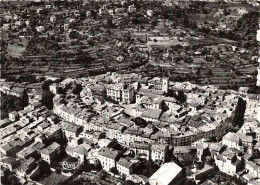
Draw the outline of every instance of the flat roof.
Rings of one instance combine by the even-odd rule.
[[[169,184],[182,170],[182,168],[175,163],[173,162],[169,162],[171,163],[166,163],[161,166],[149,179],[149,181],[152,180],[156,180],[160,182],[162,184]]]

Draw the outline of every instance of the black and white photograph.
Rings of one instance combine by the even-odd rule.
[[[0,0],[0,95],[0,161],[1,185],[260,185],[260,15],[260,0]]]

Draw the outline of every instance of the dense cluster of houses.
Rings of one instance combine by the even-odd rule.
[[[252,182],[258,180],[258,159],[260,155],[259,104],[260,96],[255,94],[248,94],[246,88],[242,88],[238,91],[221,90],[213,86],[198,86],[187,82],[181,83],[171,83],[168,78],[145,78],[141,82],[136,81],[136,74],[129,74],[125,75],[114,73],[103,74],[101,79],[110,78],[114,83],[107,84],[102,81],[84,78],[80,79],[66,79],[58,84],[51,84],[50,89],[55,95],[53,99],[54,107],[51,111],[41,105],[40,101],[31,101],[39,98],[35,96],[29,96],[29,105],[20,111],[10,113],[8,118],[1,120],[0,130],[1,144],[0,150],[2,154],[1,165],[15,173],[21,178],[29,177],[37,172],[36,160],[41,159],[51,165],[57,163],[62,153],[77,158],[81,165],[87,161],[94,165],[100,163],[101,167],[110,173],[115,169],[123,176],[130,177],[135,173],[135,169],[143,160],[163,164],[173,157],[182,164],[189,161],[193,161],[197,158],[201,161],[210,156],[215,162],[215,166],[221,171],[232,176],[239,174],[248,182]],[[244,123],[238,132],[230,132],[230,123],[227,121],[236,110],[239,97],[247,101]],[[6,89],[16,84],[2,81],[1,92],[9,94],[12,88]],[[73,94],[71,90],[76,84],[81,84],[83,90],[78,94]],[[38,92],[37,85],[27,84],[28,92]],[[178,97],[182,92],[186,99],[183,103]],[[60,95],[60,89],[65,88],[68,92]],[[201,177],[201,173],[195,172],[194,179]],[[155,176],[150,178],[152,183],[160,178]],[[116,102],[105,101],[109,96]],[[213,170],[207,166],[203,173]],[[114,91],[118,92],[119,96],[116,100]],[[125,102],[126,89],[129,99]],[[122,147],[113,147],[113,142]],[[67,144],[64,150],[64,140]]]
[[[11,82],[0,78],[0,92],[20,98],[26,93],[29,99],[29,105],[22,110],[10,112],[7,118],[0,120],[1,158],[1,167],[9,170],[23,181],[33,181],[33,177],[40,174],[39,161],[44,161],[53,169],[59,166],[69,171],[84,165],[101,166],[103,170],[131,179],[138,175],[142,182],[153,184],[182,184],[185,177],[184,168],[195,163],[206,163],[202,169],[193,164],[192,175],[186,175],[197,182],[216,169],[226,174],[238,177],[252,185],[260,182],[260,95],[247,93],[248,89],[242,87],[237,91],[220,89],[212,85],[199,86],[188,82],[172,82],[166,77],[148,77],[141,75],[143,70],[151,76],[159,71],[145,71],[146,65],[138,73],[121,74],[109,72],[105,74],[83,78],[67,78],[59,83],[50,83],[49,89],[53,96],[53,110],[48,110],[43,104],[43,83]],[[236,80],[247,83],[246,79],[253,79],[252,75],[238,76],[234,79],[229,79],[234,73],[229,70],[223,72],[221,65],[221,58],[229,58],[228,63],[244,63],[241,68],[247,68],[250,63],[245,63],[240,54],[251,53],[243,48],[227,44],[220,44],[195,49],[188,54],[192,56],[192,61],[186,62],[182,61],[174,62],[173,47],[184,47],[179,56],[186,56],[185,51],[191,43],[203,41],[205,37],[196,32],[173,24],[169,20],[153,16],[160,11],[158,7],[153,7],[152,3],[147,3],[147,7],[141,8],[127,1],[115,0],[96,0],[100,6],[93,7],[91,1],[86,0],[71,8],[66,9],[63,4],[59,7],[59,1],[47,2],[43,5],[26,7],[21,5],[14,11],[7,11],[1,14],[1,31],[12,32],[12,37],[18,39],[8,46],[7,51],[11,56],[18,57],[25,56],[32,63],[40,64],[54,59],[52,51],[56,49],[55,58],[63,55],[66,61],[75,60],[78,51],[94,59],[99,55],[107,55],[120,65],[114,68],[108,61],[104,66],[102,61],[97,60],[88,66],[88,71],[96,71],[128,69],[130,65],[125,60],[131,57],[130,64],[140,59],[146,59],[151,63],[161,60],[162,69],[169,67],[181,74],[199,73],[199,68],[207,63],[213,71],[205,84],[230,84]],[[212,31],[229,31],[233,28],[231,23],[248,12],[248,8],[234,6],[226,9],[231,14],[226,16],[223,8],[214,8],[211,12],[218,23],[211,21],[199,21],[198,28],[208,28]],[[32,30],[47,41],[43,47],[47,53],[37,55],[34,47],[22,45],[33,37]],[[240,99],[246,101],[243,125],[239,128],[232,128],[231,119],[237,114]],[[144,178],[140,174],[136,174],[142,164],[157,164],[161,168],[150,177]],[[148,19],[147,23],[126,26],[122,23],[128,15],[133,23],[135,12],[142,14],[142,19]],[[190,1],[165,0],[162,6],[166,10],[176,5],[182,8],[189,7]],[[86,66],[79,64],[73,64],[73,68],[63,66],[63,73],[76,75],[80,71],[86,71]],[[69,156],[78,161],[74,164],[62,160]],[[260,6],[257,0],[243,1],[255,6]],[[55,44],[48,46],[57,48],[47,49],[48,40],[55,40]],[[46,18],[34,23],[34,14],[41,18],[45,17],[46,12]],[[227,3],[237,3],[241,0],[223,0]],[[122,29],[109,28],[110,18],[113,25]],[[22,76],[17,74],[15,81],[23,81]],[[220,60],[213,57],[212,53],[220,54]],[[74,93],[78,86],[83,87],[79,93]],[[34,0],[35,4],[45,2],[44,0]],[[109,44],[118,47],[116,52]],[[72,38],[73,33],[78,36],[77,40]],[[51,39],[56,35],[61,35],[56,39]],[[151,22],[156,19],[155,27]],[[89,41],[95,42],[92,47]],[[206,60],[214,59],[214,63]],[[106,32],[113,36],[107,37]],[[51,64],[48,69],[53,70]],[[95,13],[98,18],[94,20]],[[260,76],[258,72],[258,85]]]

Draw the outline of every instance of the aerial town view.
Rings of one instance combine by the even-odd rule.
[[[260,30],[260,0],[0,0],[1,69],[0,84],[1,98],[0,143],[1,185],[197,185],[260,185],[260,60],[259,56]]]

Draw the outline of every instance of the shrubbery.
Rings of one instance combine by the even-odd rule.
[[[21,97],[15,97],[17,96],[8,95],[1,93],[1,119],[7,118],[9,113],[13,111],[19,111],[23,109],[24,107],[28,105],[28,95],[24,91]]]

